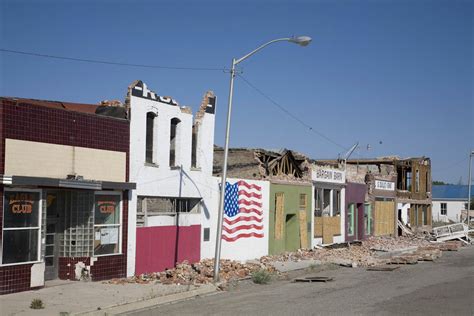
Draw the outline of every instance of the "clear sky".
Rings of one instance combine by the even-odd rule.
[[[127,63],[183,67],[229,68],[232,57],[240,57],[266,41],[276,38],[302,34],[312,36],[313,42],[306,48],[284,42],[272,45],[241,64],[242,76],[276,102],[313,129],[309,130],[283,112],[240,78],[236,79],[231,139],[231,147],[261,147],[271,149],[288,148],[303,152],[313,158],[334,158],[346,148],[358,141],[361,145],[354,157],[369,157],[385,155],[414,156],[426,155],[432,158],[433,179],[457,183],[460,178],[467,184],[468,148],[474,148],[473,57],[473,1],[389,1],[205,1],[45,1],[0,0],[0,48],[44,54]],[[124,100],[128,85],[136,79],[142,80],[159,95],[172,96],[182,105],[187,105],[196,110],[206,90],[212,89],[218,97],[216,144],[223,145],[229,83],[229,74],[222,71],[176,70],[105,65],[51,59],[0,52],[0,95],[89,103],[96,103],[106,99]],[[325,134],[331,141],[321,137],[315,131]]]

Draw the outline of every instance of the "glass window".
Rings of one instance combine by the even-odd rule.
[[[371,204],[367,203],[365,204],[364,205],[364,227],[365,233],[366,235],[370,235],[372,230],[372,220],[371,215],[372,217],[371,210]]]
[[[177,157],[178,150],[179,150],[178,146],[179,132],[179,126],[180,120],[176,118],[171,119],[170,134],[170,144],[169,161],[169,165],[172,167],[179,165],[179,157]]]
[[[6,210],[4,213],[3,225],[5,228],[26,227],[38,227],[39,212],[38,210],[39,202],[39,193],[35,192],[23,192],[5,191],[5,206]]]
[[[112,224],[119,224],[120,208],[120,195],[96,195],[95,204],[95,225]]]
[[[6,264],[37,261],[39,260],[38,244],[39,240],[39,211],[40,192],[10,191],[4,191],[3,231],[2,246],[2,263]]]
[[[154,136],[153,138],[154,128],[154,120],[156,116],[154,113],[149,112],[148,114],[147,112],[146,125],[146,152],[145,161],[148,163],[153,163],[153,150],[154,152],[153,143]]]
[[[329,189],[323,189],[323,207],[322,211],[323,215],[327,215],[330,216],[331,214],[331,207],[330,202],[331,190]]]
[[[322,215],[322,189],[318,188],[316,188],[315,193],[315,206],[314,215],[317,217],[321,217]]]
[[[340,214],[340,202],[341,194],[340,190],[333,190],[333,216],[339,216]]]
[[[142,203],[146,203],[146,209],[148,214],[153,213],[171,214],[180,213],[200,213],[200,198],[179,198],[157,197],[145,197]]]
[[[98,194],[95,196],[94,219],[94,255],[102,255],[120,253],[120,229],[121,225],[120,218],[121,196],[118,194]]]
[[[196,125],[193,125],[192,132],[192,138],[191,163],[191,167],[193,168],[197,168],[198,164],[197,163],[197,155],[198,139],[198,135],[199,127],[196,123]]]
[[[351,203],[349,206],[347,218],[347,235],[349,236],[353,236],[354,234],[354,227],[355,217],[354,219],[355,213],[355,204]]]
[[[441,215],[447,215],[447,203],[441,203]]]
[[[420,182],[420,177],[419,170],[416,170],[416,174],[415,177],[416,175],[415,184],[415,188],[416,192],[419,192]]]

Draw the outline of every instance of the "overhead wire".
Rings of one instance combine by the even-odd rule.
[[[327,136],[321,132],[313,128],[313,127],[302,120],[283,106],[277,102],[267,94],[257,87],[242,75],[238,73],[237,75],[250,87],[266,99],[273,105],[297,122],[305,128],[311,132],[321,137],[327,141],[346,151],[348,150],[348,148],[340,144]]]
[[[80,62],[109,65],[148,68],[178,70],[205,71],[226,71],[226,68],[208,67],[195,67],[173,66],[153,65],[128,63],[108,61],[92,59],[70,57],[64,56],[46,54],[31,52],[0,48],[1,52],[46,58]],[[309,131],[315,134],[336,146],[346,151],[349,149],[347,147],[340,144],[314,128],[289,111],[289,110],[280,104],[252,83],[246,78],[240,74],[237,74],[247,85],[269,101],[281,111],[290,117]]]
[[[92,59],[78,58],[62,56],[45,54],[30,52],[15,50],[0,48],[1,53],[2,52],[25,55],[38,57],[55,59],[82,62],[98,64],[102,64],[120,66],[161,69],[178,70],[204,71],[225,71],[225,68],[199,67],[170,66],[156,65],[139,64],[129,63],[116,62],[100,60]]]

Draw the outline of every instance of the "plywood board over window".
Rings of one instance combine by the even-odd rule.
[[[308,241],[307,226],[306,222],[307,222],[306,210],[299,210],[299,219],[300,239],[300,244],[301,248],[306,249],[308,248]]]
[[[306,213],[307,203],[307,194],[302,193],[301,195],[300,193],[299,206],[299,217],[300,239],[300,244],[301,248],[307,249],[308,247],[308,242],[307,223],[306,225],[307,219]]]
[[[395,217],[394,206],[394,201],[375,201],[375,207],[374,230],[374,235],[376,236],[389,235],[394,234]]]
[[[284,194],[283,192],[279,192],[275,194],[275,239],[279,240],[282,239],[283,234],[284,216]]]

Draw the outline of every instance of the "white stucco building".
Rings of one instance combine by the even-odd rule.
[[[457,222],[461,222],[461,212],[467,209],[468,197],[468,185],[433,185],[432,200],[433,205],[432,210],[433,221],[450,222],[448,221]],[[473,196],[474,190],[471,189],[471,196]]]
[[[200,249],[201,239],[210,239],[209,232],[202,229],[202,217],[209,217],[208,198],[216,193],[212,178],[216,96],[209,91],[204,96],[199,109],[194,118],[190,109],[180,106],[173,98],[160,96],[151,90],[142,81],[135,81],[129,88],[127,100],[130,116],[130,180],[137,184],[137,189],[131,193],[129,217],[127,275],[161,270],[172,267],[176,262],[185,260],[196,261],[201,258]]]

